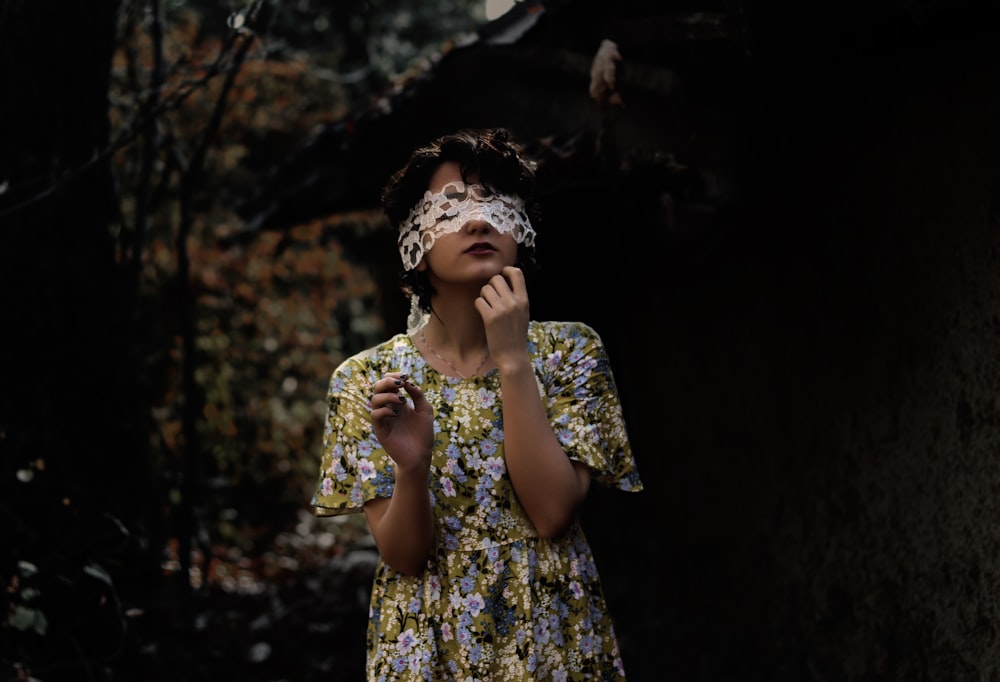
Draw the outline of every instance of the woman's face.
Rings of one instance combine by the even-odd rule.
[[[518,244],[510,232],[501,233],[484,220],[470,220],[457,231],[437,237],[432,248],[426,252],[417,269],[428,270],[435,288],[450,282],[482,284],[501,271],[504,266],[512,265],[517,261]],[[479,180],[478,174],[472,174],[463,180],[459,164],[455,162],[447,162],[439,166],[431,177],[428,190],[438,194],[450,183],[461,183],[476,184]]]

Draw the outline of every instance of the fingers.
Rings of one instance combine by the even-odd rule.
[[[521,297],[526,295],[526,289],[524,276],[522,271],[518,268],[511,266],[505,266],[500,274],[494,275],[482,288],[481,293],[485,298],[489,295],[495,293],[503,297],[508,295],[512,295],[516,297]]]
[[[513,266],[505,266],[502,272],[502,276],[509,284],[512,291],[515,295],[521,295],[526,293],[526,286],[524,274],[522,270]]]
[[[384,375],[382,379],[377,380],[373,385],[374,392],[377,394],[394,392],[399,393],[404,390],[406,386],[413,386],[409,374],[397,372],[392,372]]]
[[[379,410],[387,410],[377,416],[399,415],[402,408],[407,403],[407,394],[413,400],[415,409],[419,411],[425,411],[424,407],[428,404],[422,390],[409,380],[409,374],[391,373],[373,384],[374,392],[370,405],[373,415]]]
[[[376,393],[371,400],[370,406],[373,416],[388,416],[388,414],[399,415],[402,408],[406,401],[406,397],[401,394],[394,392]],[[380,414],[376,414],[381,410],[386,410]]]
[[[406,395],[402,390],[409,383],[407,375],[392,372],[373,384],[374,393],[370,402],[370,406],[373,416],[380,417],[399,414],[402,407],[406,402]]]
[[[512,266],[506,266],[501,273],[492,277],[480,290],[480,297],[493,308],[508,302],[513,305],[527,303],[527,294],[524,276],[521,270]]]
[[[403,383],[402,387],[412,400],[414,409],[417,413],[428,415],[433,413],[433,409],[421,388],[407,379]]]

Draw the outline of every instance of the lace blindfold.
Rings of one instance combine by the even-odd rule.
[[[501,234],[510,233],[518,244],[534,245],[535,234],[525,210],[524,201],[520,197],[493,193],[481,184],[447,183],[439,193],[425,192],[423,199],[413,208],[405,221],[400,225],[398,244],[405,271],[417,266],[439,237],[458,231],[470,221],[480,220],[488,223]]]

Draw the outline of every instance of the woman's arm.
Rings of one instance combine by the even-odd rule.
[[[526,343],[529,320],[528,298],[523,273],[515,267],[505,267],[502,275],[494,276],[483,289],[475,306],[484,320],[491,354],[499,370],[503,394],[504,447],[507,469],[519,501],[540,535],[546,538],[556,537],[565,531],[575,516],[589,489],[590,473],[586,465],[569,460],[554,433],[541,400]]]
[[[433,524],[425,476],[422,485],[402,482],[397,475],[393,496],[389,498],[379,498],[367,502],[363,508],[379,552],[385,562],[395,570],[410,575],[417,575],[423,571],[434,535]]]
[[[434,527],[428,482],[433,436],[433,410],[420,389],[398,374],[390,374],[374,384],[375,393],[371,402],[373,427],[380,442],[395,463],[395,479],[392,497],[371,500],[364,505],[364,511],[381,556],[388,565],[400,572],[416,576],[423,570],[433,541]],[[406,402],[399,389],[405,390],[413,400],[412,406]]]
[[[522,361],[507,360],[500,368],[503,395],[504,444],[507,468],[518,499],[541,537],[550,538],[560,535],[570,524],[587,494],[590,482],[590,471],[586,465],[569,459],[555,435],[540,398],[534,373],[526,352]]]

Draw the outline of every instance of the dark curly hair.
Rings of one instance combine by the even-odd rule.
[[[382,207],[393,228],[398,229],[427,190],[432,176],[439,166],[447,162],[457,162],[463,179],[478,173],[480,183],[495,193],[516,195],[524,199],[529,217],[534,226],[538,220],[537,210],[533,201],[533,193],[535,176],[533,163],[522,156],[523,150],[506,128],[466,129],[442,136],[412,152],[408,161],[390,177],[381,195]],[[413,269],[400,272],[400,289],[408,296],[416,296],[422,311],[431,312],[431,298],[434,293],[426,273]],[[518,244],[518,265],[528,274],[537,267],[534,247]]]

